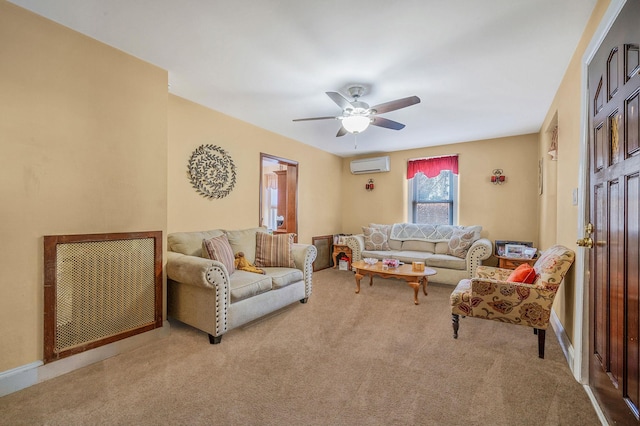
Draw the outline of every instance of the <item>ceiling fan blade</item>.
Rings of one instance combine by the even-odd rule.
[[[391,120],[385,118],[379,117],[378,118],[377,116],[372,118],[371,124],[377,126],[391,129],[396,130],[400,130],[404,128],[405,126],[404,124]]]
[[[352,104],[350,103],[348,99],[347,99],[339,93],[337,92],[326,92],[327,95],[340,107],[344,110],[348,108],[353,108]]]
[[[415,104],[420,103],[420,99],[416,96],[412,96],[410,97],[404,98],[384,103],[371,107],[371,110],[375,110],[377,114],[385,113],[407,107]]]
[[[343,136],[348,133],[346,129],[342,126],[341,127],[336,135],[336,137],[340,137]]]
[[[293,119],[294,122],[301,121],[308,121],[319,120],[332,119],[336,119],[336,117],[334,116],[327,116],[323,117],[317,117],[309,118]]]

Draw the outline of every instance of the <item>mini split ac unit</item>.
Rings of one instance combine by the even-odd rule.
[[[389,163],[389,156],[382,157],[377,157],[373,158],[361,159],[351,161],[350,165],[350,169],[352,174],[363,174],[370,173],[389,172],[390,168]]]

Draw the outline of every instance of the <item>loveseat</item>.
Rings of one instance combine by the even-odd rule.
[[[167,298],[168,316],[208,333],[211,344],[219,343],[224,333],[286,306],[297,301],[306,303],[312,292],[312,264],[316,257],[317,251],[313,245],[293,243],[293,234],[270,235],[265,228],[252,228],[241,230],[225,230],[219,229],[200,232],[179,232],[168,235],[167,271],[168,283]],[[243,252],[245,259],[265,272],[264,274],[235,269],[234,255]]]
[[[371,223],[363,228],[363,233],[345,237],[345,242],[352,252],[352,261],[358,261],[364,258],[395,259],[405,263],[424,262],[425,266],[435,270],[437,274],[429,278],[429,282],[434,282],[455,285],[462,279],[467,279],[474,276],[476,268],[492,255],[492,244],[489,240],[480,236],[482,226],[435,225],[429,224],[397,223],[388,225]]]

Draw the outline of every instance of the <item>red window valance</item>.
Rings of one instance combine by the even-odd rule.
[[[442,170],[449,170],[458,175],[458,155],[452,156],[438,157],[425,159],[411,160],[407,162],[407,179],[410,179],[414,177],[416,173],[421,172],[428,178],[432,178],[438,176]]]

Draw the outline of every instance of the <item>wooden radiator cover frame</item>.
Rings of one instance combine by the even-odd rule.
[[[148,232],[114,233],[75,235],[44,236],[44,362],[47,363],[76,354],[161,327],[163,323],[162,315],[163,309],[163,287],[162,270],[163,266],[162,251],[162,231],[152,231]],[[57,315],[57,250],[59,244],[114,241],[123,240],[147,239],[152,238],[154,242],[153,264],[154,276],[154,320],[144,325],[82,344],[60,351],[56,351]]]

